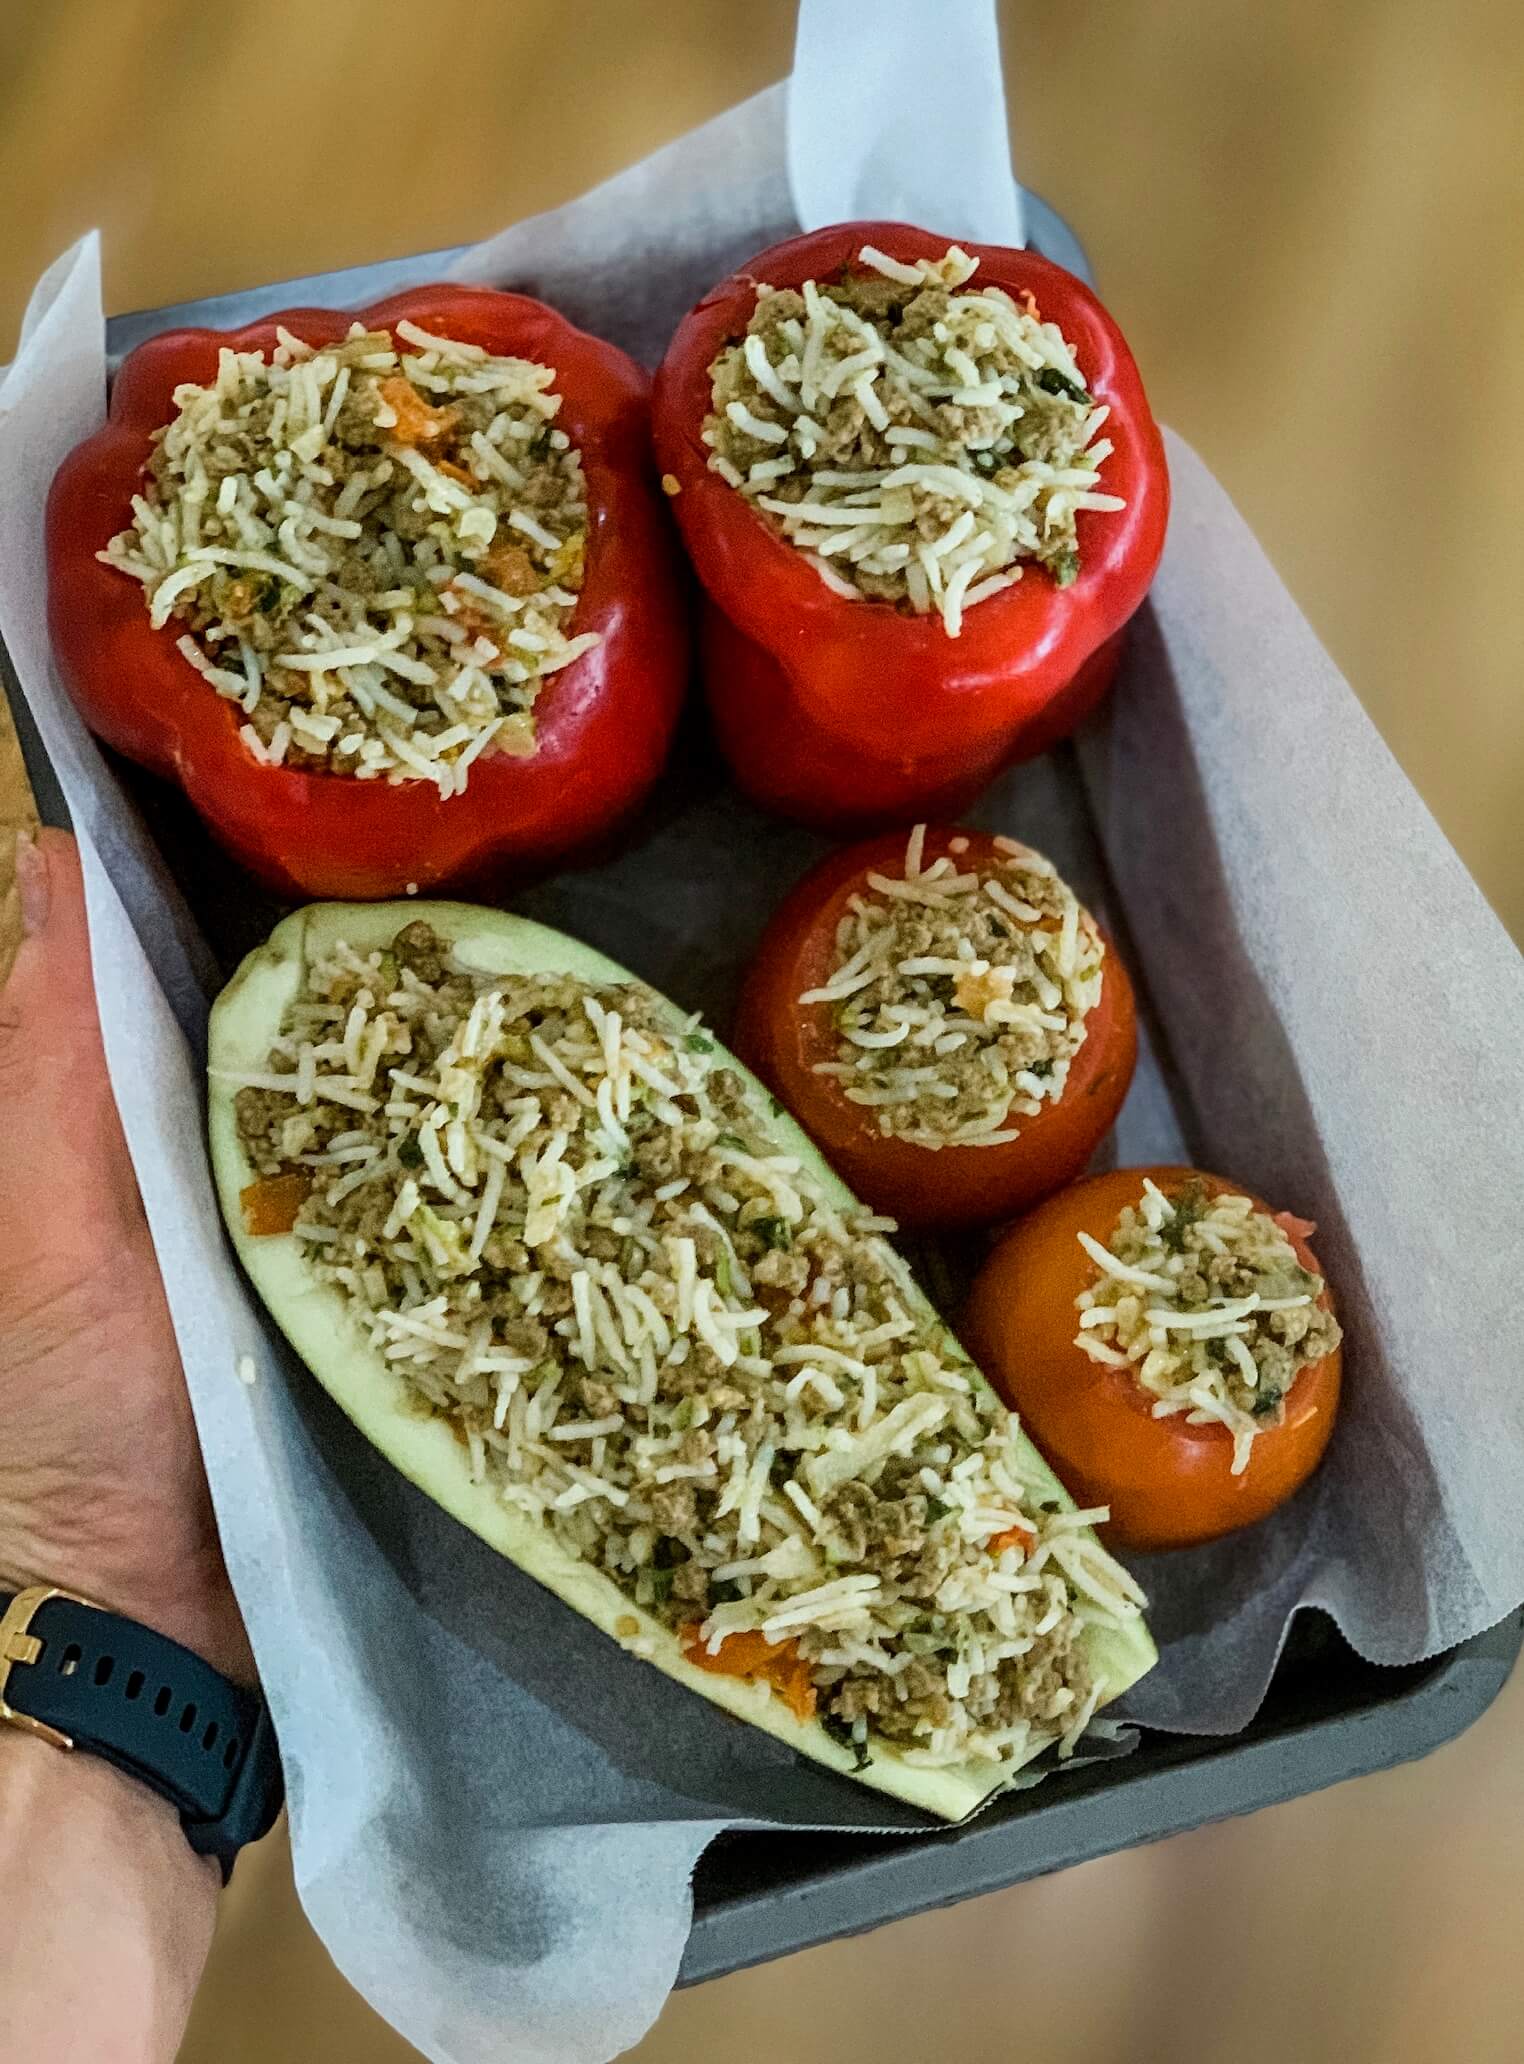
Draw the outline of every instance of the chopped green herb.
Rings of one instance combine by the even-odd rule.
[[[1045,367],[1037,374],[1035,384],[1044,391],[1055,396],[1064,395],[1079,404],[1088,406],[1092,398],[1085,388],[1052,367]]]
[[[423,1163],[423,1152],[416,1136],[410,1133],[398,1144],[397,1157],[401,1166],[410,1169],[419,1168]]]
[[[670,1599],[675,1574],[672,1568],[648,1568],[641,1573],[640,1589],[649,1595],[640,1602],[664,1604]]]
[[[735,1151],[744,1152],[748,1151],[746,1143],[741,1137],[733,1132],[722,1132],[717,1137],[715,1145]]]
[[[1171,1198],[1172,1215],[1164,1220],[1159,1229],[1159,1237],[1162,1244],[1170,1254],[1184,1254],[1188,1230],[1205,1215],[1206,1199],[1199,1186],[1193,1186]]]
[[[1050,1058],[1042,1058],[1030,1064],[1028,1072],[1040,1080],[1050,1079],[1054,1071],[1054,1061]]]
[[[714,1280],[722,1295],[728,1297],[733,1294],[733,1278],[729,1250],[721,1246],[716,1256],[713,1271]]]
[[[700,1033],[690,1032],[686,1037],[684,1043],[687,1051],[694,1053],[708,1053],[714,1051],[714,1042]]]
[[[1251,1408],[1252,1416],[1259,1419],[1269,1418],[1279,1409],[1284,1393],[1276,1387],[1260,1390]]]
[[[853,1770],[859,1771],[867,1767],[872,1760],[865,1743],[856,1737],[852,1723],[833,1713],[827,1713],[821,1716],[821,1724],[826,1734],[854,1755]]]
[[[1072,547],[1066,547],[1055,555],[1050,564],[1050,571],[1055,584],[1062,589],[1077,580],[1080,568],[1078,551]]]
[[[749,1230],[759,1238],[764,1246],[771,1250],[788,1250],[792,1248],[793,1240],[792,1228],[789,1222],[780,1216],[754,1219]]]
[[[928,1526],[934,1525],[946,1516],[952,1508],[942,1500],[934,1496],[927,1499],[926,1512],[926,1522]]]

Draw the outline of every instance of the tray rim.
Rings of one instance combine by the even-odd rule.
[[[1103,1787],[1067,1793],[1044,1788],[1040,1803],[1020,1815],[985,1815],[969,1826],[916,1840],[874,1836],[831,1836],[832,1843],[856,1845],[861,1852],[782,1890],[775,1884],[697,1905],[676,1983],[688,1986],[1123,1850],[1301,1797],[1358,1776],[1421,1759],[1473,1726],[1499,1694],[1524,1643],[1523,1606],[1479,1634],[1430,1660],[1420,1682],[1350,1709],[1273,1728],[1249,1742],[1237,1736],[1200,1736],[1197,1749],[1154,1769],[1123,1758]],[[355,305],[444,275],[471,247],[468,243],[308,274],[109,316],[105,328],[110,370],[134,347],[172,327],[235,327],[273,311],[324,297]],[[68,822],[53,774],[0,640],[0,684],[13,708],[25,763],[46,822]],[[1029,244],[1090,283],[1094,279],[1084,248],[1062,216],[1028,188],[1024,192]],[[776,1839],[737,1832],[730,1840]]]
[[[345,305],[360,305],[444,276],[474,246],[461,244],[277,280],[107,316],[106,329],[108,365],[113,372],[127,352],[167,329],[185,327],[236,328],[281,309],[309,304],[328,295]],[[1094,276],[1084,247],[1057,210],[1029,189],[1022,190],[1030,246],[1091,284]]]
[[[697,1908],[676,1983],[685,1987],[1098,1858],[1306,1796],[1344,1781],[1422,1759],[1469,1729],[1491,1706],[1507,1681],[1524,1642],[1523,1607],[1439,1657],[1418,1685],[1347,1712],[1290,1724],[1248,1743],[1235,1736],[1202,1736],[1198,1752],[1153,1769],[1141,1769],[1129,1758],[1104,1768],[1115,1773],[1100,1791],[1054,1792],[1030,1813],[1002,1819],[985,1816],[965,1828],[873,1851],[875,1837],[835,1837],[864,1851],[780,1894],[776,1885]]]

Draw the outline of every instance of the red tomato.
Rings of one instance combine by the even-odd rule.
[[[852,895],[865,891],[868,873],[901,871],[906,836],[896,832],[843,850],[827,858],[799,884],[770,921],[738,1001],[733,1046],[808,1131],[832,1165],[863,1201],[911,1226],[972,1224],[1014,1214],[1081,1172],[1112,1123],[1129,1086],[1137,1053],[1132,984],[1108,940],[1101,997],[1086,1018],[1086,1038],[1074,1057],[1063,1096],[1022,1121],[1017,1139],[994,1147],[948,1146],[932,1148],[882,1134],[873,1110],[846,1099],[837,1077],[815,1073],[815,1063],[835,1057],[838,1034],[830,1004],[800,1005],[799,996],[826,983],[836,961],[836,931]],[[989,865],[999,856],[992,834],[949,827],[926,830],[925,863],[942,856],[955,836],[969,840],[961,865]]]
[[[1185,1414],[1154,1418],[1153,1399],[1129,1371],[1097,1364],[1073,1344],[1079,1321],[1074,1301],[1099,1273],[1077,1238],[1081,1230],[1107,1243],[1123,1209],[1140,1201],[1145,1176],[1171,1195],[1195,1179],[1211,1194],[1250,1194],[1221,1177],[1179,1167],[1112,1171],[1077,1182],[1039,1207],[1001,1239],[974,1284],[961,1336],[1066,1486],[1082,1504],[1109,1504],[1112,1519],[1099,1530],[1111,1546],[1144,1550],[1197,1545],[1257,1521],[1286,1501],[1315,1470],[1331,1434],[1340,1393],[1341,1349],[1300,1371],[1287,1397],[1284,1421],[1257,1434],[1244,1472],[1232,1475],[1233,1437],[1223,1424],[1187,1424]],[[1278,1219],[1303,1267],[1325,1274],[1305,1238],[1311,1226],[1282,1214]],[[1318,1304],[1332,1309],[1326,1283]]]

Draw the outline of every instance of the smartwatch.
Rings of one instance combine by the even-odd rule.
[[[271,1830],[285,1794],[273,1729],[263,1696],[236,1684],[174,1641],[57,1586],[37,1585],[12,1594],[0,1587],[0,1724],[32,1733],[62,1751],[78,1750],[102,1757],[174,1805],[193,1851],[217,1858],[226,1884],[239,1849]]]

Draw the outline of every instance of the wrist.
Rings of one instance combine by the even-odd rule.
[[[0,1913],[0,2054],[66,2064],[164,2064],[174,2056],[211,1940],[220,1878],[215,1862],[191,1852],[172,1806],[95,1756],[61,1751],[23,1732],[0,1727]]]
[[[99,1558],[31,1542],[20,1530],[5,1528],[0,1510],[0,1596],[36,1585],[56,1585],[171,1639],[237,1683],[252,1685],[255,1675],[246,1637],[216,1549],[211,1550],[216,1567],[157,1572],[152,1579],[108,1565]]]

